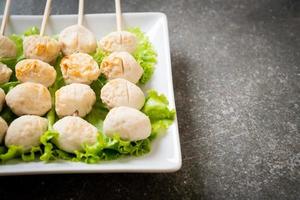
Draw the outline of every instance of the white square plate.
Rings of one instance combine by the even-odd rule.
[[[150,153],[141,157],[132,157],[111,161],[105,161],[94,164],[89,164],[73,162],[61,161],[47,163],[41,162],[28,162],[28,163],[12,161],[4,164],[0,164],[0,175],[23,174],[68,173],[93,173],[98,172],[102,173],[109,172],[171,172],[179,170],[181,166],[181,154],[177,118],[171,127],[170,126],[166,134],[156,139],[152,144],[152,149]],[[124,16],[124,23],[125,27],[140,27],[148,36],[158,54],[158,62],[153,77],[143,89],[145,91],[150,88],[153,88],[167,96],[170,102],[170,107],[175,108],[170,57],[169,41],[167,19],[165,15],[161,13],[126,13]],[[98,39],[116,29],[115,18],[115,14],[92,14],[90,15],[85,15],[84,21],[84,25],[94,33]],[[7,30],[7,34],[14,33],[21,33],[28,28],[34,26],[40,27],[42,16],[11,16]],[[76,15],[55,15],[50,17],[46,32],[49,35],[58,34],[64,28],[76,23],[77,19]]]

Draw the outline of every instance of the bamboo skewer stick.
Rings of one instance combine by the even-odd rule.
[[[115,0],[115,5],[116,15],[117,31],[121,31],[122,29],[122,17],[121,8],[121,4],[120,0]]]
[[[83,22],[84,8],[84,0],[79,0],[78,15],[78,25],[82,26]]]
[[[10,8],[11,0],[6,0],[6,3],[3,16],[2,21],[0,32],[0,35],[4,35],[5,29],[7,22]]]
[[[42,24],[41,25],[40,36],[43,36],[44,35],[47,22],[49,15],[50,15],[51,5],[52,0],[47,0],[44,12]]]

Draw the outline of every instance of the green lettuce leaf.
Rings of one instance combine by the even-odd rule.
[[[0,84],[0,88],[2,88],[5,92],[6,93],[7,93],[21,82],[17,81],[11,81],[13,82],[8,82],[1,85]]]
[[[59,149],[56,144],[57,144],[57,140],[60,134],[53,130],[48,130],[41,136],[40,140],[42,144],[43,148],[43,152],[41,156],[40,155],[40,160],[47,162],[54,160],[62,159],[63,160],[70,160],[75,157],[74,153],[73,155],[64,151]]]
[[[18,146],[14,146],[12,145],[7,148],[5,147],[1,147],[0,160],[1,162],[5,162],[9,160],[17,158],[21,158],[23,161],[27,162],[35,160],[38,158],[41,153],[41,149],[40,146],[34,147],[33,147],[28,151],[24,152],[22,147]]]
[[[30,151],[25,153],[22,153],[21,155],[21,159],[26,162],[27,162],[31,161],[36,160],[37,157],[39,157],[38,154],[39,156],[42,152],[41,147],[39,146],[35,147],[32,147]]]
[[[0,115],[8,124],[12,122],[16,117],[17,119],[17,116],[10,110],[8,106],[5,106],[0,113]],[[0,88],[2,88],[6,94],[13,88],[20,83],[17,81],[14,82],[10,82],[0,85]]]
[[[119,136],[115,135],[112,139],[100,133],[98,138],[98,142],[93,145],[84,145],[84,152],[75,151],[76,157],[77,158],[73,158],[73,161],[78,161],[87,163],[91,164],[96,163],[102,160],[111,160],[126,156],[140,156],[150,152],[150,140],[148,139],[133,142],[122,140]]]
[[[1,112],[0,111],[0,116],[9,124],[15,119],[18,117],[6,106],[6,108],[5,106]]]
[[[91,54],[91,55],[96,62],[100,65],[102,61],[105,57],[109,55],[109,53],[105,52],[99,47],[98,47],[95,53]]]
[[[145,104],[142,110],[150,119],[152,128],[152,131],[150,139],[154,139],[158,134],[165,132],[168,128],[173,122],[175,118],[175,114],[176,114],[175,110],[168,107],[169,103],[166,97],[167,96],[161,95],[163,94],[158,94],[158,92],[154,90],[149,90],[151,91],[148,91]]]
[[[108,109],[104,107],[101,103],[102,102],[97,101],[94,105],[91,111],[84,119],[93,125],[100,131],[102,131],[103,123],[104,120],[108,112]]]
[[[104,135],[99,133],[98,141],[93,145],[89,145],[83,144],[83,151],[76,151],[72,154],[59,149],[56,144],[57,139],[59,135],[56,131],[47,131],[41,138],[41,142],[44,147],[44,151],[40,158],[40,160],[47,162],[58,159],[69,160],[79,162],[83,162],[91,164],[96,163],[103,160],[111,160],[116,159],[123,156],[140,156],[150,152],[150,140],[148,139],[132,142],[123,140],[116,136],[113,138],[109,138]]]
[[[133,53],[133,55],[137,61],[141,66],[143,68],[144,72],[140,80],[139,81],[142,85],[148,82],[151,78],[153,74],[155,67],[156,62],[157,64],[157,53],[156,53],[152,44],[147,36],[142,32],[140,28],[136,27],[135,28],[131,28],[127,30],[132,33],[137,37],[138,41],[137,49]]]
[[[55,160],[59,158],[55,152],[55,147],[53,143],[51,141],[53,140],[54,142],[57,138],[59,134],[56,132],[52,130],[48,130],[41,136],[40,140],[43,146],[43,153],[40,157],[40,160],[45,161],[47,162],[51,160]]]
[[[26,30],[25,31],[23,34],[24,36],[39,35],[40,31],[39,32],[39,28],[38,28],[34,26],[34,27],[29,28]]]
[[[91,111],[84,119],[93,125],[97,128],[99,132],[103,132],[102,131],[103,122],[109,110],[106,107],[100,98],[100,92],[102,88],[106,83],[107,81],[105,77],[106,76],[101,75],[99,78],[90,85],[96,95],[96,102],[93,107]]]
[[[57,73],[56,80],[55,82],[49,89],[51,95],[52,107],[50,111],[48,112],[46,116],[48,121],[48,131],[47,131],[41,136],[40,140],[42,144],[43,154],[41,155],[40,160],[46,161],[55,160],[59,158],[63,158],[60,156],[64,154],[58,152],[57,146],[56,148],[54,144],[59,134],[53,130],[53,126],[56,121],[58,120],[58,116],[56,115],[55,108],[55,92],[61,87],[65,85],[65,84],[60,67],[60,62],[63,56],[59,56],[56,61],[55,65],[54,66]]]
[[[23,51],[23,36],[25,35],[20,35],[14,34],[10,36],[10,39],[15,43],[17,48],[17,52],[16,61],[20,60],[24,58]]]
[[[151,121],[155,121],[165,119],[174,119],[175,115],[175,110],[171,109],[169,109],[168,105],[169,103],[165,95],[159,94],[155,90],[151,90],[146,93],[149,95],[147,95],[145,104],[142,110],[150,119]]]
[[[11,159],[13,159],[21,155],[22,151],[22,148],[18,146],[10,146],[7,150],[0,155],[0,159],[2,163],[3,162],[7,161]]]

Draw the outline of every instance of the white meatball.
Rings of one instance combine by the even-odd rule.
[[[59,148],[67,152],[73,153],[73,152],[77,150],[78,151],[82,150],[82,145],[87,144],[91,145],[95,143],[96,143],[98,134],[97,128],[92,125],[86,121],[79,117],[73,116],[68,116],[63,118],[58,121],[53,125],[53,129],[59,133],[58,142],[57,140],[58,146]]]
[[[2,64],[0,61],[0,84],[3,84],[9,81],[10,77],[12,73],[12,70],[8,67],[6,66],[8,65]]]
[[[61,62],[60,65],[62,73],[66,83],[68,84],[73,83],[77,83],[90,84],[99,77],[100,73],[100,71],[99,67],[97,63],[90,55],[83,53],[76,53],[69,56],[64,57]]]
[[[47,131],[48,123],[47,119],[38,116],[30,115],[24,115],[14,120],[10,125],[7,130],[7,132],[5,138],[5,145],[8,146],[14,145],[23,147],[23,151],[27,151],[31,149],[31,147],[38,146],[40,145],[40,138],[42,134],[46,131]]]
[[[26,58],[37,59],[41,60],[45,62],[49,63],[55,60],[59,54],[61,49],[60,46],[59,42],[52,38],[46,36],[32,35],[34,36],[29,36],[24,38],[23,45],[24,53]]]
[[[8,126],[5,120],[1,117],[0,118],[0,144],[1,144],[3,140],[5,135],[8,128]]]
[[[5,93],[3,89],[1,87],[0,89],[0,113],[2,110],[3,106],[5,102]]]
[[[88,85],[76,83],[74,83],[63,87],[56,91],[55,96],[55,110],[59,117],[61,117],[76,114],[81,117],[87,116],[86,115],[92,110],[92,106],[93,106],[96,100],[96,96],[94,91]]]
[[[39,83],[47,87],[51,86],[54,82],[56,78],[56,72],[54,68],[55,67],[53,67],[47,63],[36,59],[26,59],[17,63],[16,67],[15,67],[17,79],[21,82],[30,82]]]
[[[135,35],[129,32],[125,31],[119,31],[117,32],[113,32],[101,39],[99,44],[101,48],[105,51],[109,52],[122,51],[126,51],[130,53],[134,52],[136,48],[137,44],[137,39]]]
[[[121,138],[121,139],[133,141],[145,139],[150,136],[151,132],[151,126],[150,119],[143,113],[142,112],[132,108],[128,107],[122,107],[117,107],[110,110],[105,119],[103,123],[103,130],[104,134],[110,137],[111,137],[115,134],[119,134]]]
[[[143,73],[143,69],[142,68],[136,61],[132,55],[127,52],[114,52],[104,59],[103,60],[100,67],[101,73],[103,73],[108,79],[123,78],[134,83],[137,83],[141,77]]]
[[[17,52],[17,48],[15,43],[7,37],[5,36],[1,36],[0,34],[0,58],[7,58],[16,57]]]
[[[48,112],[51,108],[52,103],[51,102],[51,97],[50,93],[46,87],[40,84],[36,83],[26,82],[28,83],[23,83],[18,85],[7,93],[6,98],[6,103],[16,115],[35,115],[42,116]]]
[[[144,94],[140,88],[134,84],[124,79],[118,78],[119,79],[114,79],[110,81],[106,84],[104,86],[101,90],[101,98],[104,103],[110,108],[118,107],[121,106],[125,106],[134,108],[139,110],[143,107],[145,100]]]
[[[74,25],[66,28],[60,33],[59,38],[59,42],[61,43],[62,47],[62,52],[66,55],[71,55],[71,54],[79,52],[84,53],[92,53],[96,51],[97,46],[97,42],[95,37],[93,33],[86,28],[82,26],[78,25]]]

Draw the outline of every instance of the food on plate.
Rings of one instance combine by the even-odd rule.
[[[44,31],[39,32],[37,28],[32,28],[21,35],[15,35],[11,37],[17,47],[17,57],[10,59],[2,59],[4,64],[0,64],[0,142],[4,141],[0,148],[0,161],[4,162],[14,158],[20,158],[24,161],[31,161],[37,158],[43,161],[60,160],[58,159],[91,163],[119,158],[125,156],[140,156],[151,151],[151,141],[159,134],[165,131],[173,122],[175,115],[175,110],[169,109],[166,97],[154,91],[147,92],[147,98],[144,93],[135,83],[146,83],[152,76],[157,55],[147,36],[138,28],[128,29],[131,33],[124,31],[112,33],[102,39],[98,48],[93,34],[79,23],[63,30],[58,37],[58,41],[46,36],[42,36]],[[61,49],[65,57],[60,54]],[[8,105],[2,110],[4,104]]]
[[[110,80],[109,82],[105,84],[101,90],[101,98],[103,102],[104,103],[110,108],[118,107],[121,106],[125,106],[134,108],[140,110],[143,106],[145,101],[145,97],[144,94],[140,88],[126,79],[117,78],[117,79]]]
[[[10,7],[11,2],[7,0],[5,3],[5,6],[4,11],[2,17],[2,21],[0,31],[0,58],[15,58],[17,54],[17,47],[15,43],[9,38],[5,36],[4,35],[6,26],[8,19]]]
[[[143,74],[143,70],[141,66],[137,63],[133,56],[127,52],[123,51],[125,52],[115,52],[109,55],[108,57],[104,58],[102,62],[100,67],[101,73],[103,73],[107,79],[111,80],[112,79],[119,78],[123,78],[133,83],[137,83]]]
[[[115,134],[119,134],[120,138],[126,140],[135,141],[145,139],[150,136],[151,132],[151,123],[149,117],[147,116],[143,113],[135,109],[128,107],[120,106],[122,107],[117,107],[110,110],[105,119],[103,123],[103,130],[104,134],[112,138]]]
[[[1,87],[0,89],[0,113],[2,110],[3,106],[5,102],[5,93],[3,89]]]
[[[60,65],[63,76],[64,79],[67,84],[73,83],[77,83],[90,84],[99,77],[100,73],[100,71],[99,67],[97,63],[90,55],[83,53],[75,53],[71,55],[64,57],[61,62]]]
[[[96,100],[96,96],[94,91],[88,85],[76,83],[72,83],[72,84],[61,87],[60,89],[56,91],[55,96],[55,108],[56,112],[59,117],[67,116],[76,114],[77,115],[81,117],[87,116],[86,115],[92,110],[92,106],[93,106]]]
[[[53,67],[47,63],[37,59],[26,59],[17,63],[16,67],[15,65],[16,75],[17,79],[21,82],[30,82],[39,83],[47,87],[51,86],[54,82],[56,78],[56,72],[54,68],[55,67]]]
[[[15,114],[19,116],[24,115],[35,115],[42,116],[46,114],[51,108],[52,104],[51,101],[51,97],[50,93],[46,87],[41,84],[37,83],[26,82],[18,85],[12,89],[8,92],[5,99],[6,103],[9,107]]]
[[[47,129],[48,124],[47,119],[38,116],[30,115],[25,115],[16,119],[9,125],[5,138],[5,145],[9,147],[10,146],[12,145],[17,146],[21,146],[25,152],[29,150],[33,147],[41,145],[40,144],[40,137]]]
[[[87,53],[87,54],[95,52],[97,47],[97,42],[95,37],[93,33],[83,26],[79,25],[73,25],[66,28],[60,33],[59,38],[59,42],[61,43],[62,51],[64,55],[71,55],[71,54],[80,52],[81,53]]]
[[[1,117],[0,118],[0,145],[2,143],[7,130],[8,126],[5,120]]]
[[[23,49],[25,57],[31,59],[38,59],[48,63],[55,61],[59,54],[61,49],[59,42],[54,39],[47,36],[33,35],[32,36],[28,36],[24,38],[23,45]]]
[[[0,35],[0,58],[12,58],[16,57],[17,53],[17,48],[15,43],[7,37],[2,35]]]
[[[107,52],[124,51],[131,53],[135,51],[137,44],[137,39],[135,35],[129,32],[125,31],[117,31],[109,34],[100,40],[99,44],[102,49]]]
[[[12,70],[4,64],[0,62],[0,84],[2,84],[8,82],[12,73]]]
[[[68,116],[63,118],[58,121],[53,125],[53,129],[59,133],[59,135],[57,139],[57,145],[63,150],[67,152],[72,153],[75,151],[79,151],[82,150],[84,144],[88,144],[91,145],[95,143],[96,143],[97,139],[98,132],[97,128],[81,118],[76,116]]]

